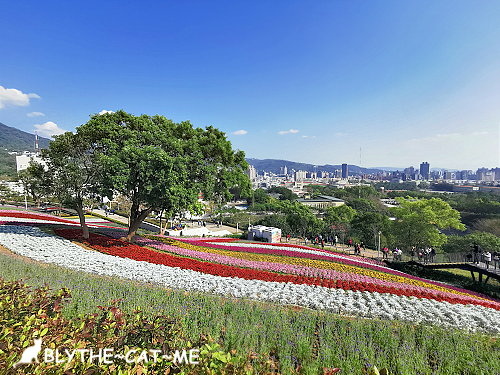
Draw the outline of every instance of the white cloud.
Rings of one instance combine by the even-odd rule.
[[[0,85],[0,109],[10,105],[11,106],[26,106],[30,104],[30,98],[40,98],[40,96],[36,94],[32,93],[26,94],[19,90],[15,89],[7,89]]]
[[[31,112],[26,115],[29,117],[38,117],[45,116],[45,114],[41,112]]]
[[[34,126],[38,134],[42,135],[40,136],[51,137],[57,135],[62,134],[66,132],[64,129],[59,128],[59,126],[55,123],[51,121],[49,121],[42,124],[35,124]]]
[[[105,110],[101,110],[98,114],[98,115],[102,115],[108,113],[116,113],[113,111]]]
[[[317,137],[315,136],[302,135],[302,138],[312,138],[310,139],[315,138]]]
[[[290,129],[288,130],[279,131],[278,133],[279,135],[292,134],[293,134],[299,133],[299,130],[295,129]]]
[[[241,129],[243,130],[238,130],[233,132],[232,134],[235,135],[244,135],[248,133],[248,131]]]

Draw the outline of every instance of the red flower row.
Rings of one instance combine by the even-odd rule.
[[[53,216],[46,215],[27,212],[25,213],[6,210],[0,210],[0,217],[24,218],[34,219],[38,220],[42,220],[58,222],[64,223],[75,224],[75,222],[70,220],[60,218]]]
[[[89,246],[99,251],[110,255],[172,267],[176,267],[224,277],[236,277],[245,279],[310,285],[349,290],[396,294],[400,296],[413,296],[452,303],[465,304],[471,304],[470,300],[465,300],[460,297],[446,297],[437,295],[431,291],[425,292],[404,290],[393,287],[372,284],[368,285],[355,281],[335,280],[295,275],[274,273],[266,271],[242,268],[227,265],[205,262],[198,260],[159,252],[133,244],[92,233],[88,240],[83,240],[80,230],[75,229],[54,229],[55,233],[67,239],[77,239]],[[499,306],[483,301],[477,301],[475,304],[500,310]]]
[[[64,224],[79,225],[79,222],[74,221],[53,216],[39,213],[27,212],[23,212],[7,210],[0,210],[0,217],[6,217],[5,222],[15,222],[15,220],[6,220],[9,218],[24,218],[36,220],[41,220],[54,222],[58,222]],[[92,223],[92,226],[106,228],[117,228],[112,226],[103,225]],[[25,224],[30,224],[29,222]]]

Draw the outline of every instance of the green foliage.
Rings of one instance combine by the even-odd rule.
[[[303,237],[308,236],[306,237],[314,236],[323,232],[324,228],[324,222],[316,217],[313,213],[310,208],[296,201],[291,201],[285,200],[280,202],[280,206],[279,211],[286,215],[286,221],[292,234]]]
[[[434,247],[440,247],[446,243],[447,237],[438,230],[451,228],[465,230],[465,226],[460,221],[460,216],[459,212],[455,210],[446,202],[438,198],[414,200],[409,200],[398,197],[399,206],[391,209],[397,220],[393,223],[395,237],[398,244],[403,247],[410,248],[415,245],[417,248],[429,246]]]
[[[346,199],[347,198],[361,198],[368,199],[374,197],[378,197],[379,193],[376,191],[374,187],[371,186],[361,185],[358,186],[346,187],[344,190]]]
[[[325,223],[328,225],[345,224],[349,224],[353,219],[356,214],[356,210],[346,205],[342,205],[337,207],[329,207],[326,211],[324,218]]]
[[[12,179],[16,177],[17,177],[16,166],[16,160],[14,155],[9,155],[7,150],[0,150],[0,178],[3,179]]]
[[[0,351],[0,366],[15,373],[48,374],[86,373],[113,374],[175,373],[188,374],[245,374],[244,367],[249,364],[244,356],[236,355],[236,351],[225,352],[219,344],[209,337],[203,336],[196,342],[191,343],[183,336],[180,323],[166,316],[147,317],[140,309],[130,312],[121,310],[118,299],[109,307],[98,306],[98,312],[79,316],[70,320],[65,318],[62,313],[63,305],[67,303],[71,295],[69,290],[62,289],[52,294],[47,287],[38,288],[32,291],[19,282],[7,282],[0,278],[0,320],[3,324],[3,329],[0,334],[2,345]],[[57,349],[64,353],[63,348],[112,348],[114,356],[111,364],[79,360],[79,356],[63,364],[42,361],[13,369],[13,365],[18,361],[20,353],[37,338],[43,338],[43,344],[45,348]],[[149,349],[171,352],[175,350],[194,349],[199,350],[199,366],[179,363],[160,357],[155,362],[151,357],[146,361],[128,364],[123,356],[134,349],[138,353],[145,351],[150,354]]]
[[[500,237],[490,233],[484,232],[472,232],[474,233],[463,236],[448,236],[448,241],[443,247],[444,252],[467,252],[471,251],[471,246],[475,244],[479,245],[483,251],[500,252]]]
[[[253,195],[249,202],[249,204],[256,204],[254,203],[261,204],[269,203],[270,197],[264,189],[257,189],[253,191]]]
[[[391,223],[388,217],[382,214],[375,212],[359,212],[352,221],[351,226],[351,234],[358,239],[374,249],[377,249],[378,232],[384,233],[383,242],[381,240],[381,246],[383,246],[392,243],[391,230]]]
[[[268,190],[269,193],[275,193],[280,194],[279,200],[286,200],[293,201],[297,199],[298,197],[297,195],[293,193],[290,189],[283,187],[273,187]]]
[[[280,228],[282,232],[282,235],[294,234],[296,234],[292,232],[292,228],[287,220],[287,215],[277,213],[277,214],[266,215],[264,218],[259,221],[259,224],[262,225],[273,227]]]
[[[471,212],[476,214],[491,215],[500,215],[500,203],[498,200],[500,197],[496,197],[491,195],[463,194],[458,195],[453,195],[450,199],[450,204],[457,210],[463,212]]]
[[[32,161],[31,161],[26,169],[19,172],[19,178],[23,185],[25,190],[31,197],[35,203],[40,203],[41,198],[49,195],[51,189],[52,181],[51,173],[45,170],[44,166],[42,164]]]
[[[379,207],[375,201],[369,199],[363,198],[352,198],[347,201],[347,205],[348,205],[354,209],[354,210],[362,212],[375,212],[379,211]]]
[[[341,199],[348,200],[351,198],[363,198],[367,199],[377,197],[380,195],[372,186],[366,186],[364,185],[348,187],[344,189],[340,189],[332,186],[311,185],[306,187],[312,196],[324,195],[328,195],[336,197]]]

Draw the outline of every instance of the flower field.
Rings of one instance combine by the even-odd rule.
[[[154,283],[177,289],[211,293],[230,297],[247,298],[288,305],[297,305],[313,309],[330,311],[344,315],[425,323],[463,328],[472,331],[480,331],[500,334],[500,303],[477,293],[408,275],[388,268],[376,261],[301,246],[240,242],[223,239],[174,239],[156,236],[138,237],[135,245],[115,239],[122,236],[123,232],[106,228],[107,233],[116,238],[93,233],[88,241],[80,239],[80,231],[69,227],[54,229],[55,235],[45,233],[37,227],[26,225],[1,225],[0,230],[0,244],[19,255],[81,271]],[[79,246],[69,241],[77,239],[85,243],[91,250]],[[35,220],[49,221],[44,215],[36,214]],[[16,213],[16,218],[30,218]]]

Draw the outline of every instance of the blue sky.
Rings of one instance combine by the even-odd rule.
[[[434,167],[465,169],[500,166],[500,2],[496,1],[272,1],[187,1],[40,2],[36,1],[11,2],[1,11],[2,33],[0,68],[0,122],[31,132],[49,134],[70,130],[87,121],[89,115],[104,110],[122,109],[135,114],[161,114],[176,121],[189,120],[196,126],[213,125],[225,131],[235,147],[244,150],[249,158],[276,158],[320,164],[360,164],[360,147],[362,165],[405,167],[427,161]]]

